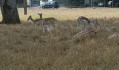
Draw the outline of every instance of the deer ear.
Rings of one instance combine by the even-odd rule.
[[[29,18],[31,18],[31,15],[30,15],[27,20],[28,22]]]
[[[31,17],[31,16],[32,15],[28,16]]]

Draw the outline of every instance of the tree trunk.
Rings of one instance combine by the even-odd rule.
[[[24,15],[27,15],[27,0],[24,0]]]
[[[20,22],[19,16],[16,3],[16,0],[2,0],[1,10],[3,19],[2,18],[2,23],[11,24],[21,23]]]

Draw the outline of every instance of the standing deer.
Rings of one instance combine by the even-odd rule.
[[[35,25],[35,27],[38,25],[40,25],[44,23],[46,21],[42,19],[35,19],[35,20],[30,16],[32,15],[30,15],[27,20],[27,21],[31,20]]]
[[[31,20],[35,25],[35,29],[36,27],[36,25],[42,24],[43,30],[43,34],[45,31],[46,30],[51,34],[49,26],[47,25],[45,21],[47,20],[43,19],[38,19],[34,20],[30,15],[27,20],[27,21]]]
[[[40,15],[38,12],[38,14],[40,17],[40,19],[44,19],[45,21],[45,25],[47,25],[52,24],[55,29],[56,27],[56,19],[52,17],[46,18],[42,18],[42,12]]]
[[[87,32],[87,28],[89,24],[90,26],[90,23],[94,31],[96,28],[97,23],[98,25],[97,21],[98,20],[93,18],[93,16],[90,21],[88,18],[87,18],[83,16],[81,16],[78,18],[77,31],[79,30],[79,26],[81,23],[81,32],[83,32],[83,29],[85,34]],[[84,31],[84,29],[85,29],[85,30]]]

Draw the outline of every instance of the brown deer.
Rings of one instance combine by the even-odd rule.
[[[40,19],[44,19],[45,21],[44,25],[48,25],[52,24],[55,29],[56,27],[56,19],[52,17],[46,18],[42,18],[42,12],[40,15],[38,12],[38,14],[40,17]]]
[[[34,20],[30,15],[27,20],[27,21],[31,20],[35,25],[35,29],[36,27],[36,25],[42,24],[43,30],[43,34],[46,30],[50,33],[51,33],[50,30],[49,26],[47,25],[46,25],[45,21],[47,20],[41,19],[36,19]]]
[[[100,30],[101,28],[101,26],[97,26],[95,30],[87,31],[87,33],[83,32],[80,32],[75,35],[74,38],[78,38],[82,36],[88,36],[89,34],[89,36],[93,34],[95,37]]]
[[[90,26],[90,23],[94,31],[96,29],[96,25],[98,25],[97,19],[95,19],[92,17],[90,21],[87,17],[81,16],[77,19],[78,21],[77,28],[77,32],[79,30],[79,26],[81,23],[81,31],[82,33],[84,28],[85,29],[84,32],[87,32],[87,28],[89,24]]]
[[[27,21],[31,20],[35,25],[38,25],[42,23],[43,25],[44,21],[43,19],[35,19],[35,20],[30,16],[32,15],[30,15],[27,20]]]

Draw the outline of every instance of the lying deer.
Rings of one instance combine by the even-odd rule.
[[[101,26],[97,26],[95,30],[87,31],[87,33],[83,32],[80,32],[75,35],[74,38],[78,38],[82,36],[87,36],[93,34],[95,37],[100,30],[101,28]]]

